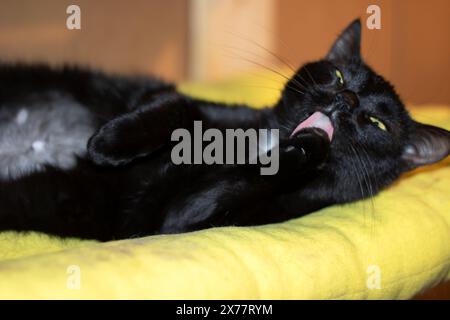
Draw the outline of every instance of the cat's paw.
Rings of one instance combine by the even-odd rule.
[[[136,159],[144,157],[156,152],[157,150],[170,143],[172,133],[174,129],[183,126],[182,120],[182,115],[184,108],[183,99],[177,94],[168,93],[160,95],[148,103],[144,104],[129,112],[122,114],[103,125],[90,139],[87,146],[88,154],[91,160],[98,165],[109,166],[118,166],[127,164]]]
[[[330,141],[326,132],[319,128],[312,127],[310,128],[306,128],[299,131],[293,136],[290,138],[288,143],[296,148],[302,152],[306,158],[308,162],[312,162],[318,165],[324,162],[328,155],[330,147]]]

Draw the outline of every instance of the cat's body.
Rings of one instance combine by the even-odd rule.
[[[89,137],[102,125],[119,115],[135,109],[134,102],[142,99],[125,93],[135,93],[137,89],[120,92],[117,88],[137,81],[143,101],[147,104],[160,99],[180,99],[195,111],[197,119],[202,119],[201,112],[214,116],[203,122],[204,127],[225,128],[256,128],[277,127],[270,110],[256,110],[241,106],[229,106],[195,100],[178,93],[173,87],[153,79],[114,78],[97,73],[71,68],[61,70],[44,67],[6,66],[0,68],[1,87],[6,91],[0,96],[3,102],[0,108],[3,123],[0,147],[0,162],[3,170],[0,180],[0,230],[38,230],[54,234],[104,240],[164,232],[168,233],[185,231],[217,225],[247,225],[280,221],[288,218],[275,203],[271,204],[277,191],[259,175],[259,171],[248,166],[196,165],[175,165],[171,163],[169,145],[155,152],[152,157],[138,160],[127,166],[112,168],[96,166],[86,159],[86,147]],[[20,88],[20,93],[9,89],[13,83],[29,84],[30,91]],[[82,84],[92,91],[68,83],[70,78],[83,77]],[[223,209],[217,208],[215,196],[228,199],[220,200]],[[11,83],[9,71],[14,72],[17,79]],[[243,207],[238,201],[251,202]],[[36,148],[36,142],[41,142],[40,148]],[[16,161],[23,158],[28,161]],[[213,210],[216,216],[210,216]]]
[[[110,77],[99,73],[70,68],[55,70],[46,67],[0,66],[0,230],[36,230],[59,235],[106,240],[162,233],[182,232],[223,225],[252,225],[276,222],[299,216],[332,204],[348,202],[372,195],[410,168],[440,160],[449,154],[450,138],[448,131],[418,124],[410,118],[391,86],[364,64],[359,56],[359,23],[355,22],[339,37],[326,59],[305,65],[294,75],[274,108],[256,110],[243,106],[230,106],[193,99],[178,92],[174,86],[149,78]],[[257,165],[174,165],[171,160],[171,134],[175,128],[191,129],[194,120],[201,120],[204,128],[280,129],[280,169],[275,176],[261,176]]]

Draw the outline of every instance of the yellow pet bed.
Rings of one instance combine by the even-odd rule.
[[[333,206],[307,216],[280,224],[241,228],[234,227],[218,228],[186,234],[153,237],[106,243],[98,243],[73,239],[64,240],[37,233],[20,234],[12,232],[0,232],[0,298],[127,298],[248,299],[301,299],[305,298],[330,299],[376,299],[409,298],[424,289],[450,278],[450,162],[448,159],[440,164],[408,174],[397,183],[373,199],[342,206]],[[182,86],[183,90],[195,95],[218,100],[239,101],[260,105],[275,101],[280,83],[248,77],[218,85],[198,85]],[[423,106],[412,110],[416,119],[450,129],[450,108],[443,106]]]

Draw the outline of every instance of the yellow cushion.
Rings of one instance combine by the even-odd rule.
[[[295,220],[273,225],[243,228],[232,227],[211,229],[187,234],[149,237],[101,244],[73,239],[63,240],[36,233],[19,234],[12,232],[0,232],[0,298],[184,298],[219,299],[223,298],[276,299],[316,298],[323,299],[374,299],[409,298],[422,290],[450,277],[450,164],[448,160],[440,164],[406,175],[397,183],[373,199],[341,206],[334,206]],[[252,77],[244,77],[237,80],[225,83],[182,86],[183,90],[192,94],[217,100],[240,101],[260,106],[275,101],[281,83]],[[414,109],[414,114],[418,120],[450,128],[450,107],[432,105]]]

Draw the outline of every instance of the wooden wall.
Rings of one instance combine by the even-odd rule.
[[[73,0],[0,0],[0,59],[13,60],[44,61],[57,64],[66,62],[90,65],[109,71],[128,73],[155,73],[171,80],[185,79],[187,67],[186,55],[187,57],[188,7],[188,0],[171,0],[167,1],[153,0]],[[66,8],[71,4],[78,4],[81,9],[81,30],[67,30],[66,25]]]
[[[260,68],[255,62],[278,69],[279,65],[268,50],[290,61],[295,65],[324,55],[337,34],[355,17],[367,18],[366,9],[369,4],[378,4],[382,11],[382,30],[363,30],[363,52],[368,61],[378,70],[395,84],[406,101],[417,103],[437,102],[450,104],[450,44],[448,40],[450,35],[450,0],[201,0],[97,0],[93,1],[85,0],[0,0],[0,59],[13,60],[46,61],[56,64],[64,62],[87,64],[107,70],[128,73],[155,73],[169,80],[199,79],[204,80],[218,79],[246,71]],[[74,31],[65,29],[66,7],[74,2],[82,8],[82,30]]]
[[[277,0],[190,0],[190,26],[189,44],[190,52],[188,77],[195,80],[214,80],[261,67],[253,63],[254,61],[269,65],[272,59],[271,54],[257,46],[262,46],[270,49],[274,49],[274,32],[270,31],[275,20]]]

